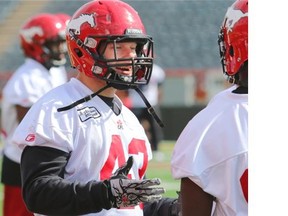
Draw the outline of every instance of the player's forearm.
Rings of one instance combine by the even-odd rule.
[[[76,215],[100,211],[104,208],[105,209],[111,208],[106,191],[105,185],[101,182],[92,181],[87,183],[71,182],[63,179],[64,169],[65,166],[69,157],[69,154],[55,149],[44,147],[26,147],[23,153],[21,163],[21,170],[23,182],[23,196],[27,206],[30,211],[47,215],[55,214]]]
[[[25,191],[25,201],[29,210],[35,212],[47,215],[63,215],[61,214],[70,215],[77,215],[84,214],[101,211],[106,205],[104,201],[104,195],[102,198],[102,192],[98,193],[102,190],[102,183],[89,183],[84,185],[76,184],[64,184],[60,180],[56,180],[49,179],[49,181],[45,181],[45,178],[40,180],[36,181],[32,184],[30,189]],[[53,189],[46,185],[53,185]],[[55,184],[60,185],[55,187]]]

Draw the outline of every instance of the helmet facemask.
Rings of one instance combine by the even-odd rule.
[[[227,49],[224,39],[224,34],[225,30],[222,28],[218,36],[218,42],[220,55],[220,59],[224,76],[226,77],[228,82],[232,83],[236,83],[235,76],[233,75],[229,75],[228,71],[227,70],[227,56],[226,58],[227,53],[225,52],[229,52],[229,56],[230,54],[232,58],[234,54],[233,51],[233,47],[228,47],[229,51]]]
[[[70,30],[70,35],[75,38],[79,47],[78,51],[80,56],[83,52],[87,52],[90,57],[94,63],[91,69],[91,74],[96,77],[100,79],[104,80],[111,86],[117,89],[124,89],[133,88],[138,85],[144,85],[148,84],[151,76],[153,63],[153,42],[151,37],[144,35],[124,35],[102,36],[89,36],[85,38],[84,43]],[[116,47],[118,43],[123,43],[126,42],[136,42],[136,57],[130,58],[119,58]],[[104,53],[108,45],[109,44],[113,44],[114,52],[114,58],[107,59],[104,57]],[[120,75],[116,72],[115,68],[122,69],[128,68],[132,68],[132,76],[126,76]]]
[[[52,40],[48,40],[44,43],[42,47],[43,51],[42,57],[44,60],[44,64],[47,68],[56,67],[62,66],[66,64],[67,60],[66,58],[67,52],[67,47],[66,43],[65,38],[58,36],[57,38]]]

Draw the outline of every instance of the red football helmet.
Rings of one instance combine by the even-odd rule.
[[[153,42],[151,37],[146,34],[145,29],[137,12],[129,5],[119,0],[96,0],[85,4],[75,12],[68,24],[66,35],[68,50],[72,67],[76,68],[80,71],[91,77],[96,77],[106,81],[109,84],[118,89],[129,88],[141,84],[147,84],[150,78],[153,64]],[[116,44],[122,42],[128,42],[137,42],[136,52],[138,57],[132,58],[118,58],[116,53]],[[133,73],[132,77],[121,77],[113,70],[112,65],[115,67],[125,67],[129,66],[133,68]],[[114,43],[115,59],[104,59],[103,54],[108,43]]]
[[[45,67],[49,68],[53,66],[57,66],[64,65],[66,62],[65,52],[66,54],[67,52],[65,37],[65,32],[66,26],[64,22],[54,14],[43,13],[35,16],[29,19],[21,28],[20,33],[21,46],[24,52],[25,56],[32,58],[44,65]]]
[[[238,72],[240,68],[248,59],[248,0],[236,0],[228,9],[226,14],[222,25],[220,30],[218,44],[219,42],[220,56],[224,74],[228,76],[228,80],[233,83],[237,83],[237,78],[235,76]]]
[[[67,14],[63,13],[58,13],[54,15],[58,16],[58,18],[60,18],[66,25],[67,26],[71,18],[71,16]]]

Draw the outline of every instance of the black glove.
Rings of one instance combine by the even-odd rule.
[[[177,191],[178,197],[179,198],[175,200],[170,204],[169,209],[169,216],[180,216],[182,215],[181,210],[181,196],[180,192]]]
[[[163,197],[161,194],[165,193],[164,187],[151,187],[153,186],[160,185],[161,181],[157,178],[153,179],[138,180],[132,179],[128,179],[127,176],[133,164],[133,158],[134,157],[130,156],[127,162],[123,166],[116,170],[112,177],[109,180],[105,180],[104,183],[107,186],[109,199],[111,203],[111,207],[117,208],[126,207],[130,207],[134,206],[139,205],[140,202],[151,202],[159,200]]]

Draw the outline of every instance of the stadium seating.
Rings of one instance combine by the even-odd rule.
[[[0,1],[0,24],[4,21],[11,12],[18,4],[20,0],[6,0],[4,1]]]
[[[232,0],[202,1],[149,1],[136,0],[132,1],[126,1],[130,4],[137,10],[142,18],[148,32],[153,38],[155,42],[156,62],[166,68],[210,68],[219,66],[219,55],[217,43],[217,38],[220,25],[223,19],[223,14],[225,14],[227,6],[231,4]],[[13,44],[6,50],[4,55],[0,56],[0,71],[14,70],[23,60],[22,54],[19,48],[18,35],[10,35],[15,38]],[[81,4],[88,2],[87,0],[77,1],[50,0],[42,10],[49,12],[64,12],[72,15]],[[15,2],[15,0],[11,0],[7,2]]]

